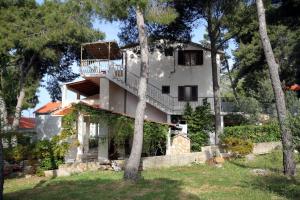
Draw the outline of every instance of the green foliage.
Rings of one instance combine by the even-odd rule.
[[[69,114],[64,116],[63,121],[63,127],[62,134],[58,140],[63,140],[72,135],[76,134],[75,126],[74,125],[77,119],[79,113],[89,116],[91,123],[108,123],[111,138],[117,146],[123,146],[126,140],[132,140],[134,128],[134,119],[124,116],[106,111],[93,108],[85,104],[80,103],[73,106],[73,111]],[[166,125],[145,121],[144,124],[144,138],[143,153],[146,155],[155,155],[158,153],[163,154],[165,151],[166,136],[168,131],[168,126]],[[66,148],[62,148],[61,155],[65,153]],[[61,146],[62,142],[57,146]],[[61,138],[63,134],[65,137]]]
[[[168,131],[168,126],[166,125],[162,125],[157,123],[149,122],[145,122],[144,125],[144,135],[143,148],[143,152],[145,152],[145,154],[149,156],[154,155],[154,156],[158,154],[165,154],[166,146],[166,142]]]
[[[296,151],[297,149],[299,153],[300,151],[300,115],[295,115],[297,116],[290,116],[288,122],[289,120],[289,126],[292,132],[293,136],[294,145],[296,149]]]
[[[231,137],[240,139],[245,140],[249,140],[253,142],[254,143],[265,142],[280,141],[281,138],[280,133],[279,127],[277,123],[269,123],[271,124],[261,125],[262,126],[250,125],[236,126],[230,127],[226,127],[225,126],[223,134],[219,137],[224,140],[226,138],[231,138]]]
[[[252,153],[253,149],[253,144],[251,140],[245,140],[240,138],[232,137],[226,137],[228,138],[224,138],[221,142],[225,150],[229,151],[227,152],[231,152],[236,156],[243,156]]]
[[[38,159],[40,159],[40,168],[44,170],[46,170],[57,169],[59,164],[62,164],[64,159],[64,157],[63,157],[68,149],[68,146],[65,146],[61,144],[58,144],[56,139],[51,139],[53,140],[42,140],[37,142],[35,148],[35,155],[36,153]]]
[[[227,126],[236,126],[245,125],[249,124],[249,120],[244,116],[240,114],[235,114],[231,113],[224,116],[224,125]]]
[[[242,97],[239,99],[239,103],[238,105],[239,111],[249,115],[250,116],[249,119],[250,122],[255,123],[257,121],[259,113],[263,112],[260,104],[255,98],[251,97]]]
[[[211,112],[209,104],[207,104],[200,106],[196,107],[194,111],[193,110],[189,104],[187,103],[185,107],[184,114],[183,116],[186,121],[188,125],[188,135],[191,140],[191,147],[192,151],[200,151],[202,146],[208,143],[209,136],[209,132],[213,132],[213,116]]]

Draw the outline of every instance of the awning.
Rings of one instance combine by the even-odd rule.
[[[100,41],[102,42],[86,43],[82,44],[82,59],[99,59],[112,60],[121,59],[122,57],[118,44],[114,41],[110,41],[106,42]]]
[[[99,94],[99,89],[100,91],[99,85],[90,80],[82,80],[84,81],[80,81],[72,83],[67,84],[67,88],[72,91],[81,95],[86,96],[91,96],[97,94]]]

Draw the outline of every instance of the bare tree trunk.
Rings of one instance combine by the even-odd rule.
[[[215,123],[215,145],[219,143],[219,136],[222,132],[221,121],[221,108],[220,87],[220,69],[218,64],[217,63],[217,47],[216,41],[217,37],[217,33],[214,29],[212,25],[212,14],[210,10],[209,11],[207,21],[208,26],[207,27],[211,45],[211,57],[212,71],[213,89],[214,103]]]
[[[7,122],[7,114],[6,105],[4,100],[0,94],[0,200],[3,200],[3,195],[4,177],[4,163],[3,152],[3,148],[2,137],[7,128],[8,123]]]
[[[259,23],[259,31],[266,59],[269,67],[269,71],[275,98],[277,111],[281,134],[283,149],[283,158],[284,174],[290,176],[294,176],[296,168],[295,167],[294,155],[293,154],[294,150],[291,131],[287,125],[287,114],[284,94],[282,89],[278,71],[279,66],[276,62],[267,32],[264,6],[262,0],[256,0],[256,4],[257,8]]]
[[[143,136],[144,114],[146,106],[146,100],[147,82],[149,74],[148,44],[147,37],[146,29],[144,21],[144,16],[142,11],[138,5],[136,11],[136,16],[139,35],[139,40],[141,51],[141,68],[139,85],[138,90],[138,96],[139,100],[137,106],[135,116],[134,130],[134,134],[131,152],[129,158],[125,167],[124,178],[126,180],[137,181],[140,177],[139,169],[140,163],[143,144]]]
[[[19,94],[17,98],[17,105],[16,105],[14,117],[12,125],[12,130],[16,130],[19,126],[20,119],[21,117],[22,107],[25,96],[25,88],[26,78],[30,68],[32,65],[36,57],[35,53],[34,55],[32,55],[29,61],[29,62],[24,59],[23,63],[21,65],[21,75],[19,85],[19,90],[20,90]]]
[[[25,89],[24,84],[21,84],[20,93],[19,91],[19,96],[17,98],[17,103],[16,107],[13,121],[12,126],[12,130],[16,130],[19,126],[20,119],[21,115],[23,102],[25,97]]]

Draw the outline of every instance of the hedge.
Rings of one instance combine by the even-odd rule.
[[[221,139],[226,139],[224,138],[232,137],[246,140],[250,140],[254,143],[265,142],[280,141],[281,138],[278,124],[274,123],[270,123],[272,124],[260,125],[262,126],[252,125],[234,126],[230,127],[226,127],[225,126],[223,135],[221,135]]]

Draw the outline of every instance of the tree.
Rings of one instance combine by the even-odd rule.
[[[200,19],[204,19],[206,23],[207,33],[208,31],[208,37],[210,44],[211,57],[213,88],[214,103],[215,123],[215,144],[218,144],[219,140],[219,136],[222,132],[221,125],[221,109],[220,86],[220,68],[217,62],[217,56],[220,50],[225,49],[226,43],[238,33],[241,29],[236,28],[235,32],[228,32],[227,29],[228,24],[232,23],[232,13],[239,9],[243,10],[240,4],[239,0],[232,1],[226,0],[211,0],[199,1],[195,0],[193,3],[195,13],[195,17],[199,20]]]
[[[299,75],[300,51],[299,26],[300,14],[296,11],[300,9],[300,5],[298,0],[289,0],[287,1],[282,1],[281,6],[273,6],[270,1],[265,1],[266,17],[268,28],[268,34],[276,60],[280,64],[279,74],[282,85],[289,86],[295,83],[300,83]],[[234,51],[235,59],[235,73],[234,81],[235,85],[240,85],[241,92],[245,92],[245,95],[249,96],[249,90],[251,87],[251,92],[259,93],[258,89],[261,81],[265,79],[269,79],[268,68],[264,55],[263,49],[260,40],[258,28],[257,13],[256,4],[244,4],[251,13],[248,18],[247,23],[237,23],[242,25],[242,31],[234,38],[238,48]],[[237,19],[243,17],[244,13],[239,11],[235,13]],[[238,27],[234,23],[229,29],[229,31],[234,30]]]
[[[37,99],[35,94],[40,82],[45,74],[52,76],[56,79],[54,82],[74,79],[77,76],[71,72],[69,67],[74,61],[78,61],[80,57],[80,43],[104,38],[103,33],[92,29],[92,16],[88,5],[80,4],[76,0],[64,1],[47,1],[40,5],[34,0],[18,0],[14,1],[0,1],[0,8],[0,76],[1,74],[0,85],[1,125],[7,129],[7,115],[14,117],[12,129],[17,129],[22,109],[35,106]],[[2,141],[0,137],[0,180],[0,185],[1,195],[3,192],[3,162]],[[1,137],[3,132],[7,133],[7,130],[1,129]]]
[[[0,200],[3,200],[3,195],[4,177],[4,172],[3,174],[4,169],[4,165],[3,150],[2,135],[4,134],[5,128],[7,125],[7,120],[6,107],[5,102],[1,95],[0,96]]]
[[[183,117],[186,121],[188,125],[188,133],[189,137],[191,140],[191,149],[194,151],[201,151],[201,147],[204,145],[208,144],[209,135],[213,130],[213,116],[211,113],[210,105],[207,103],[201,106],[197,106],[194,111],[193,111],[192,107],[188,104],[186,104]]]
[[[0,4],[1,13],[0,16],[0,22],[1,26],[0,31],[0,41],[2,45],[0,49],[1,59],[1,72],[6,73],[9,71],[13,71],[12,75],[16,77],[14,90],[16,102],[14,106],[12,130],[18,127],[20,117],[29,88],[33,91],[33,97],[40,82],[45,74],[55,77],[58,80],[72,80],[77,76],[70,71],[70,66],[73,62],[79,59],[80,43],[95,40],[102,39],[104,35],[100,32],[92,29],[92,15],[89,7],[84,4],[80,4],[76,1],[71,0],[62,2],[58,1],[47,1],[40,5],[33,0],[27,0],[23,1],[5,1]],[[6,76],[3,76],[1,81],[5,81]],[[11,102],[6,102],[9,108]]]
[[[141,56],[141,60],[139,84],[138,89],[138,102],[135,115],[134,129],[134,133],[132,147],[130,155],[125,167],[124,176],[125,180],[137,181],[140,177],[139,169],[140,163],[143,144],[143,134],[144,116],[146,105],[146,101],[147,83],[149,75],[149,60],[148,55],[149,53],[147,27],[146,28],[145,18],[150,22],[154,22],[160,24],[166,24],[174,20],[177,16],[173,9],[167,6],[164,1],[158,1],[152,0],[146,1],[142,0],[126,1],[118,0],[112,1],[107,0],[99,2],[97,1],[94,2],[100,4],[100,13],[106,17],[111,20],[117,20],[115,19],[123,20],[130,16],[128,12],[134,10],[136,20],[136,24],[139,44]]]
[[[294,150],[292,136],[291,132],[287,124],[287,114],[284,94],[282,89],[281,84],[279,77],[279,71],[278,73],[279,66],[275,59],[275,58],[267,32],[267,28],[265,16],[265,11],[264,6],[262,0],[256,0],[257,11],[258,15],[259,27],[259,32],[266,59],[268,64],[271,81],[275,98],[278,117],[282,139],[283,151],[283,156],[284,174],[290,176],[295,176],[295,167],[294,154],[293,156]]]

